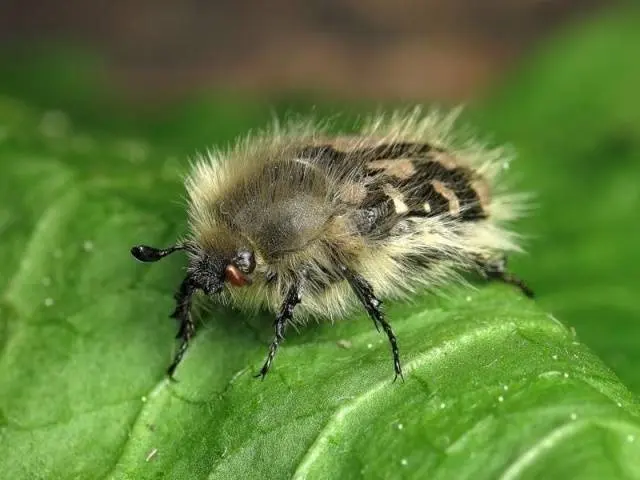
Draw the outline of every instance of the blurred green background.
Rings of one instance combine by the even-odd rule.
[[[5,144],[3,164],[22,162],[29,171],[29,156],[10,157],[11,150],[24,147],[38,158],[41,141],[49,153],[59,153],[73,169],[99,181],[101,173],[127,168],[114,163],[86,162],[89,149],[115,149],[124,164],[145,162],[168,183],[184,168],[188,157],[212,144],[223,144],[252,128],[264,126],[275,116],[310,112],[319,117],[341,113],[336,126],[350,126],[359,114],[379,108],[413,104],[468,105],[462,118],[493,143],[507,143],[519,154],[509,173],[520,189],[536,193],[536,209],[517,226],[527,237],[528,255],[512,259],[512,269],[529,282],[537,292],[539,305],[566,325],[606,363],[635,394],[640,393],[640,306],[637,300],[640,266],[640,11],[633,5],[580,2],[427,2],[421,6],[358,2],[273,2],[268,10],[254,2],[181,2],[118,2],[99,8],[79,2],[56,6],[33,0],[6,3],[0,16],[0,119],[0,142]],[[2,247],[19,242],[9,222],[0,221]],[[56,145],[56,138],[71,132],[72,146]],[[157,201],[174,202],[182,192],[171,188],[172,198],[157,197]],[[3,323],[4,343],[9,343],[11,328]],[[4,216],[11,219],[11,200],[5,200]],[[3,257],[9,265],[19,261],[6,252]],[[37,129],[43,139],[34,140],[32,129]]]

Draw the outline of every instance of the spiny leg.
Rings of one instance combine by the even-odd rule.
[[[348,270],[345,266],[342,270],[344,275],[366,310],[378,330],[378,326],[381,326],[388,338],[392,351],[395,375],[394,382],[399,377],[404,381],[400,359],[399,350],[397,343],[397,339],[389,323],[385,320],[384,315],[381,309],[382,302],[374,295],[373,288],[365,278]]]
[[[181,361],[189,345],[189,343],[195,332],[195,325],[191,316],[191,311],[192,295],[195,290],[195,286],[190,278],[186,278],[181,284],[175,296],[176,302],[176,307],[174,311],[170,316],[178,321],[179,327],[176,338],[182,340],[171,364],[167,369],[167,373],[170,379],[174,380],[173,375],[177,367]]]
[[[195,332],[195,326],[191,317],[191,300],[193,294],[196,289],[196,285],[191,276],[187,276],[182,282],[174,297],[176,301],[176,307],[174,311],[170,316],[178,321],[179,325],[179,329],[176,338],[182,340],[172,362],[167,371],[170,380],[174,380],[173,375],[177,367],[181,361]],[[194,253],[194,247],[188,243],[180,243],[164,249],[161,249],[145,245],[137,245],[131,248],[131,254],[138,260],[142,262],[156,262],[169,255],[177,251],[185,250]]]
[[[284,339],[284,335],[287,324],[293,317],[293,311],[296,305],[300,303],[300,283],[296,281],[289,289],[279,312],[274,323],[275,336],[270,345],[266,361],[260,371],[255,377],[264,379],[270,368],[278,349],[279,345]]]
[[[507,269],[507,263],[506,256],[495,260],[484,262],[479,262],[480,271],[485,278],[492,280],[497,280],[507,284],[513,285],[519,288],[526,297],[533,298],[534,296],[534,292],[522,279],[510,273]]]

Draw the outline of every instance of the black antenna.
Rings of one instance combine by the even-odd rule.
[[[178,245],[172,246],[166,249],[159,249],[144,245],[138,245],[131,248],[131,254],[138,260],[142,262],[155,262],[177,251],[187,249],[187,247],[183,245]]]

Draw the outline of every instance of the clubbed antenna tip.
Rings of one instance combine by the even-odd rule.
[[[182,250],[184,248],[181,246],[173,246],[169,248],[165,249],[159,249],[152,247],[144,245],[138,245],[131,248],[131,254],[138,260],[142,262],[155,262],[174,252],[178,250]]]

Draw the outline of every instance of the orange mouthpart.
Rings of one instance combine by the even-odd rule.
[[[249,278],[248,278],[234,265],[228,265],[225,269],[225,279],[232,285],[237,287],[241,287],[251,283]]]

